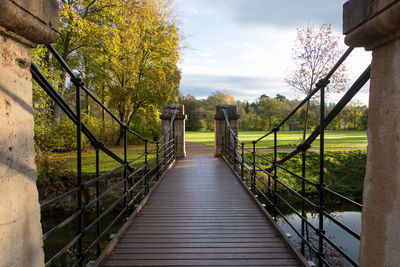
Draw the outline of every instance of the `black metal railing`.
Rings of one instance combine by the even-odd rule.
[[[315,89],[283,120],[275,127],[260,138],[249,143],[242,142],[231,127],[226,109],[223,110],[226,122],[226,128],[223,140],[223,157],[256,197],[260,200],[276,221],[279,216],[290,227],[300,240],[300,250],[309,260],[317,261],[319,266],[331,266],[326,255],[327,248],[337,254],[349,264],[358,267],[358,260],[353,258],[341,247],[325,234],[324,222],[328,219],[330,223],[336,224],[340,228],[348,235],[359,241],[360,234],[330,214],[326,207],[327,197],[342,201],[360,211],[362,210],[362,205],[353,200],[326,187],[324,180],[324,131],[327,126],[350,101],[359,90],[366,84],[370,76],[370,65],[359,77],[329,113],[325,115],[325,89],[331,77],[351,52],[354,48],[349,48],[326,76],[317,83]],[[281,127],[318,92],[320,93],[320,117],[319,124],[306,139],[292,151],[278,160],[278,134]],[[306,168],[307,152],[319,135],[319,178],[317,182],[306,178]],[[257,144],[269,135],[273,135],[273,146],[272,159],[257,152]],[[286,167],[284,163],[301,153],[301,173],[297,173]],[[280,173],[285,173],[301,183],[301,191],[297,190],[280,178]],[[301,226],[297,228],[285,215],[285,210],[300,218]],[[283,189],[290,195],[301,203],[300,207],[295,207],[283,195],[279,188]],[[315,226],[306,215],[307,210],[314,211],[318,216],[318,222]],[[308,196],[306,190],[307,185],[316,189],[318,193],[317,197]],[[312,240],[307,233],[310,229],[315,233],[316,239]],[[244,147],[251,144],[251,149]]]
[[[87,89],[82,81],[65,62],[53,47],[49,44],[48,49],[60,65],[66,72],[75,88],[75,110],[60,96],[48,79],[44,76],[36,65],[32,63],[31,72],[35,81],[63,111],[76,126],[76,156],[77,160],[76,175],[76,186],[66,192],[61,193],[56,197],[41,204],[42,218],[46,211],[55,209],[62,202],[72,198],[76,201],[76,208],[66,218],[62,218],[43,232],[44,247],[61,247],[51,254],[46,253],[46,266],[81,266],[89,261],[97,258],[110,240],[109,235],[118,231],[118,227],[133,213],[138,203],[146,196],[162,175],[175,160],[176,142],[173,129],[176,110],[173,112],[168,131],[157,141],[152,141],[143,137],[131,129],[117,118],[94,94]],[[123,132],[123,153],[122,157],[110,149],[93,134],[82,120],[81,99],[82,93],[87,95],[103,110],[107,113]],[[95,177],[84,180],[82,176],[82,133],[89,141],[95,152]],[[128,160],[128,135],[132,135],[141,142],[143,149],[136,158]],[[104,173],[100,173],[100,152],[118,163],[118,167]],[[65,228],[69,239],[60,245],[60,240],[49,240]],[[94,192],[94,197],[84,203],[83,194],[89,191]]]

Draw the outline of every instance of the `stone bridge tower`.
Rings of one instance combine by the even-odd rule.
[[[44,266],[44,257],[42,245],[42,232],[40,220],[40,209],[36,184],[37,177],[36,172],[33,136],[32,81],[30,71],[30,49],[38,44],[47,44],[55,42],[58,36],[57,31],[59,23],[58,4],[57,0],[0,0],[0,138],[0,266]]]
[[[361,240],[360,255],[360,266],[398,266],[400,261],[400,250],[398,244],[400,237],[400,0],[352,0],[344,3],[343,24],[343,31],[346,36],[345,41],[349,46],[362,47],[373,52],[371,70],[368,119],[368,143],[367,166],[364,184]]]

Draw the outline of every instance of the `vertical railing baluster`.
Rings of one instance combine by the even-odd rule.
[[[160,153],[161,161],[160,165],[161,163],[162,172],[161,170],[162,174],[165,172],[165,137],[162,137],[161,142],[161,151]]]
[[[323,242],[324,240],[322,235],[324,234],[324,222],[323,218],[324,202],[324,193],[323,189],[325,185],[324,182],[324,140],[325,118],[325,85],[322,85],[320,92],[320,158],[319,156],[320,164],[319,190],[319,207],[318,205],[319,213],[319,226],[318,230],[319,238],[319,247],[318,251],[319,255],[319,266],[323,267],[323,262],[322,258],[324,257],[324,246]]]
[[[271,175],[268,174],[268,181],[267,185],[268,183],[267,195],[269,200],[271,200]]]
[[[274,151],[273,170],[274,174],[273,172],[274,178],[273,176],[274,184],[273,192],[274,196],[273,198],[274,214],[274,220],[277,221],[277,180],[277,165],[276,167],[277,161],[277,133],[279,129],[280,128],[275,128],[273,129],[274,133]]]
[[[304,240],[305,236],[305,227],[307,227],[306,224],[302,218],[301,223],[301,234],[303,238],[301,242],[301,252],[304,256],[305,254],[305,244]],[[306,152],[304,149],[302,152],[302,176],[304,179],[306,175],[305,171],[306,163]],[[305,202],[303,198],[302,200],[301,209],[301,213],[303,218],[306,218],[305,207]],[[305,196],[305,182],[306,181],[302,180],[302,185],[301,194],[304,199]]]
[[[256,142],[254,141],[252,141],[252,168],[251,185],[251,189],[254,195],[255,193],[255,188],[256,170],[256,157],[255,152],[256,154],[255,148]]]
[[[122,129],[124,129],[124,149],[123,147],[124,153],[124,164],[125,164],[123,173],[124,185],[124,202],[125,216],[125,220],[127,220],[128,216],[128,202],[127,183],[127,131],[128,127],[126,126]]]
[[[221,153],[223,157],[227,157],[225,155],[225,138],[226,137],[222,136],[222,149]]]
[[[173,153],[174,152],[172,156],[173,159],[176,160],[177,146],[177,140],[176,133],[175,124],[175,120],[173,120],[172,126],[172,130],[173,136],[172,134],[173,141],[172,143],[174,151],[173,149]]]
[[[234,139],[232,134],[230,132],[230,143],[229,141],[230,147],[230,159],[231,165],[233,168],[234,171],[234,162],[235,164],[234,155]]]
[[[224,130],[225,146],[226,153],[225,155],[226,159],[228,162],[229,165],[229,158],[227,154],[228,152],[227,142],[228,142],[227,130],[227,126],[225,122],[224,127],[225,125]]]
[[[77,183],[80,188],[78,192],[78,209],[80,210],[80,214],[78,218],[79,235],[82,235],[79,239],[78,244],[78,258],[79,266],[83,266],[83,221],[82,198],[82,189],[83,191],[82,182],[82,154],[81,123],[81,104],[80,87],[83,83],[81,79],[77,77],[73,82],[76,87],[76,108],[77,130]]]
[[[244,180],[244,144],[245,143],[241,142],[241,179]]]
[[[96,153],[96,177],[99,177],[100,173],[99,166],[99,148],[97,148],[95,149]],[[100,182],[98,181],[96,181],[96,198],[97,200],[100,196]],[[100,216],[100,203],[99,199],[96,203],[96,218],[98,219]],[[96,233],[98,239],[100,235],[100,222],[99,220],[96,224]],[[97,253],[97,257],[99,257],[101,254],[100,239],[99,242],[97,244],[97,250],[96,248]]]
[[[238,162],[237,149],[238,145],[237,147],[237,141],[232,134],[233,138],[233,160],[234,160],[233,164],[234,168],[233,168],[235,173],[239,172],[238,171]]]
[[[144,192],[144,196],[147,195],[147,194],[149,190],[148,179],[147,175],[148,165],[148,141],[149,140],[145,139],[145,157],[144,177],[145,187]]]
[[[174,143],[173,141],[174,145],[174,160],[178,159],[177,158],[177,136],[174,137]]]
[[[234,169],[234,154],[233,150],[234,152],[234,147],[232,141],[232,137],[230,134],[230,150],[231,164],[233,171]]]
[[[157,174],[156,172],[157,182],[160,178],[160,169],[159,154],[159,143],[157,140],[156,145],[156,170]]]

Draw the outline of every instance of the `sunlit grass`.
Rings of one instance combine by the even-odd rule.
[[[364,148],[368,145],[366,131],[340,130],[329,130],[325,132],[325,147],[332,148],[346,148],[351,147]],[[278,147],[288,147],[288,148],[297,146],[300,142],[302,137],[302,131],[280,131],[278,134]],[[214,146],[214,132],[196,132],[186,131],[186,142],[195,142],[205,144],[209,146]],[[256,140],[268,132],[264,131],[239,131],[239,137],[241,141],[246,143],[246,147],[251,147],[251,141]],[[257,143],[257,148],[273,148],[273,134],[270,135]],[[319,138],[313,143],[312,147],[319,147]],[[308,136],[311,132],[307,132]]]
[[[67,153],[55,153],[50,156],[50,161],[56,161],[61,162],[64,168],[71,171],[75,172],[77,168],[77,152],[69,152]],[[144,146],[134,145],[136,146],[129,146],[127,153],[127,160],[131,161],[135,160],[131,165],[135,167],[143,166],[145,160],[144,153]],[[96,173],[96,154],[94,150],[91,150],[82,152],[82,173]],[[99,152],[99,169],[100,173],[108,172],[122,165],[116,160],[110,156],[103,152]],[[114,147],[110,150],[121,159],[124,159],[124,154],[123,147]],[[148,149],[149,155],[148,153],[147,159],[149,160],[155,157],[155,147],[149,145]]]

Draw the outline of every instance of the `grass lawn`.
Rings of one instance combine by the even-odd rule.
[[[60,167],[64,168],[70,171],[76,172],[77,162],[77,156],[76,152],[69,152],[65,153],[54,153],[49,156],[49,160],[50,164],[54,166],[61,165]],[[96,167],[96,156],[95,151],[91,150],[82,153],[82,173],[95,173]],[[114,169],[120,166],[121,164],[103,152],[100,152],[99,163],[100,168],[100,172],[106,172]],[[131,161],[143,155],[144,151],[144,146],[130,146],[128,149],[127,160]],[[113,147],[111,150],[118,156],[122,159],[124,158],[123,147]],[[148,160],[149,160],[155,157],[155,147],[149,147],[148,152],[149,150]],[[143,165],[145,159],[143,156],[131,165],[138,167]],[[39,169],[40,172],[40,166]]]
[[[366,131],[349,131],[326,131],[325,136],[325,146],[330,148],[341,147],[354,147],[365,148],[367,145]],[[61,168],[75,172],[76,170],[76,152],[69,152],[67,153],[55,153],[48,156],[49,164],[55,168]],[[297,146],[303,133],[300,131],[283,131],[278,133],[278,146],[282,148],[289,148]],[[214,146],[214,132],[194,132],[188,131],[186,134],[186,141],[191,142],[202,143],[210,146]],[[82,173],[95,173],[95,154],[94,150],[82,152]],[[100,152],[100,172],[107,172],[121,165],[105,153]],[[246,147],[251,148],[252,146],[251,141],[260,137],[267,132],[261,131],[243,131],[239,133],[239,138],[246,143]],[[144,150],[144,146],[128,146],[128,162],[142,155]],[[273,134],[259,142],[256,148],[273,148]],[[111,150],[121,158],[123,158],[123,147],[113,147]],[[142,166],[144,161],[144,156],[133,164],[133,166]],[[148,159],[155,158],[155,152],[148,154]],[[38,160],[38,168],[40,173],[43,165]],[[154,145],[149,145],[149,152],[155,149]],[[315,141],[313,147],[319,147],[319,141]]]
[[[325,147],[335,148],[336,147],[357,147],[364,148],[368,145],[366,131],[338,130],[325,131]],[[288,147],[288,148],[297,146],[300,142],[302,135],[302,131],[280,131],[278,134],[278,147]],[[193,142],[202,143],[210,146],[214,146],[214,132],[196,132],[186,131],[186,142]],[[252,146],[251,141],[257,139],[267,133],[266,131],[239,131],[239,138],[244,142],[249,144],[245,146],[250,148]],[[271,135],[262,140],[257,144],[257,148],[273,148],[273,133]],[[312,147],[319,147],[319,138],[313,143]]]

